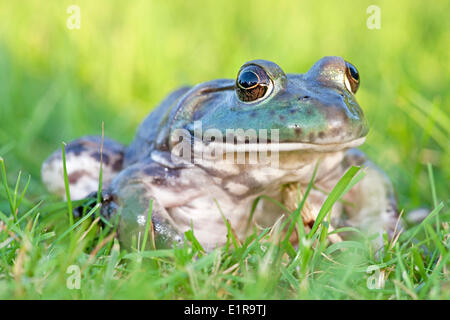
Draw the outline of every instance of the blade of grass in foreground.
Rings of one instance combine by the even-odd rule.
[[[436,190],[434,176],[432,166],[429,162],[427,165],[429,179],[431,190],[433,202],[433,206],[435,209],[438,205],[438,201],[437,199]],[[439,215],[437,215],[436,218],[436,229],[439,234],[440,231],[440,222]]]
[[[296,203],[298,204],[296,209],[291,216],[291,222],[286,233],[285,237],[283,241],[283,242],[286,246],[292,233],[297,222],[300,224],[301,236],[305,235],[304,234],[303,220],[299,221],[298,220],[299,215],[300,215],[312,187],[314,183],[319,164],[319,162],[317,162],[314,168],[314,170],[305,192],[301,200]]]
[[[64,179],[67,202],[70,226],[73,226],[74,221],[73,219],[73,215],[72,204],[70,194],[69,183],[67,171],[66,162],[65,148],[65,144],[63,141],[62,146],[62,153],[63,165]]]
[[[146,224],[143,241],[142,246],[141,253],[145,251],[145,249],[148,237],[149,229],[151,228],[153,231],[152,216],[152,211],[153,203],[153,199],[150,199],[149,202],[149,206]],[[153,233],[152,235],[153,249],[157,249],[155,247],[155,241]]]
[[[321,208],[310,232],[307,236],[310,239],[314,235],[321,223],[325,217],[330,211],[335,202],[336,202],[355,184],[363,177],[360,177],[352,181],[355,176],[361,168],[359,167],[352,166],[342,177],[335,186],[328,196]]]
[[[16,216],[13,202],[9,189],[6,176],[6,170],[4,162],[4,160],[1,156],[0,159],[0,163],[2,175],[3,187],[4,185],[5,190],[8,200],[11,212],[14,218],[14,220],[16,220]]]
[[[19,171],[14,191],[14,201],[13,199],[14,207],[15,211],[14,209],[15,212],[18,206],[16,205],[17,201],[18,188],[20,183],[21,177],[22,172],[20,171]]]
[[[427,224],[429,223],[431,219],[441,211],[444,206],[443,202],[439,203],[439,204],[418,226],[403,233],[404,237],[409,237],[402,244],[402,248],[405,248],[414,238],[420,230],[422,228]]]
[[[24,196],[27,190],[31,180],[31,175],[29,175],[28,178],[27,182],[25,186],[22,191],[22,192],[16,202],[16,199],[14,201],[16,210],[20,205],[20,204],[24,198]],[[15,192],[17,193],[18,190],[16,185],[16,190]],[[16,194],[15,195],[16,198]]]
[[[71,226],[51,244],[53,248],[55,244],[62,239],[69,233],[70,233],[77,227],[90,217],[100,206],[100,204],[96,204],[91,210],[76,223]]]

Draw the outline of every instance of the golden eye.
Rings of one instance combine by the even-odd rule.
[[[262,98],[269,94],[273,86],[272,81],[264,69],[256,65],[249,65],[242,68],[239,72],[238,76],[236,80],[236,92],[238,97],[241,101],[248,102],[252,102]]]
[[[359,72],[358,71],[355,66],[346,61],[345,63],[346,67],[345,74],[345,85],[347,89],[348,90],[354,94],[358,90],[360,82]]]

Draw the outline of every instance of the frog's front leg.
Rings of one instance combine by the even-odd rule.
[[[183,233],[179,231],[163,204],[156,196],[155,191],[160,183],[167,183],[172,169],[164,168],[155,163],[144,164],[139,163],[124,170],[112,181],[111,185],[102,195],[102,214],[111,221],[115,220],[116,215],[118,215],[118,237],[121,245],[127,248],[142,248],[147,225],[149,228],[146,249],[163,248],[168,248],[174,244],[180,244],[183,240]],[[148,222],[149,213],[152,220]],[[152,206],[150,211],[150,202]]]
[[[396,200],[392,184],[384,172],[370,161],[364,153],[356,149],[351,149],[347,151],[342,164],[344,170],[346,170],[351,166],[363,166],[365,171],[365,177],[360,181],[344,196],[344,199],[350,203],[344,207],[349,219],[345,223],[359,228],[366,232],[370,235],[375,233],[381,236],[385,231],[392,238],[395,231],[398,232],[401,228],[401,224],[398,213]]]

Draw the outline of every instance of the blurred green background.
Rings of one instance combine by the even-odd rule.
[[[28,195],[32,201],[48,196],[40,181],[40,166],[43,160],[61,144],[86,134],[101,134],[101,122],[105,121],[105,134],[123,143],[130,143],[141,120],[167,94],[178,86],[197,83],[217,78],[234,78],[240,66],[248,60],[260,58],[275,61],[288,73],[304,73],[317,59],[327,55],[338,55],[353,63],[359,70],[362,79],[357,98],[368,119],[371,129],[363,150],[388,173],[396,187],[401,208],[432,207],[426,163],[433,164],[438,199],[449,201],[450,157],[449,147],[450,49],[449,1],[269,1],[88,1],[0,1],[0,155],[5,158],[11,185],[20,171],[33,175]],[[381,9],[381,29],[367,29],[367,7],[374,4]],[[65,25],[69,16],[67,8],[74,3],[81,8],[81,28],[71,30]]]

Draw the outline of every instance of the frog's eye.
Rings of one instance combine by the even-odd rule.
[[[236,80],[236,92],[238,97],[241,101],[248,102],[253,102],[261,99],[269,95],[272,89],[273,85],[272,81],[266,72],[262,67],[255,65],[249,65],[244,67],[240,70]]]
[[[345,63],[346,67],[345,74],[345,78],[344,82],[347,89],[348,90],[354,94],[358,90],[360,82],[360,79],[359,74],[355,66],[346,61]]]

